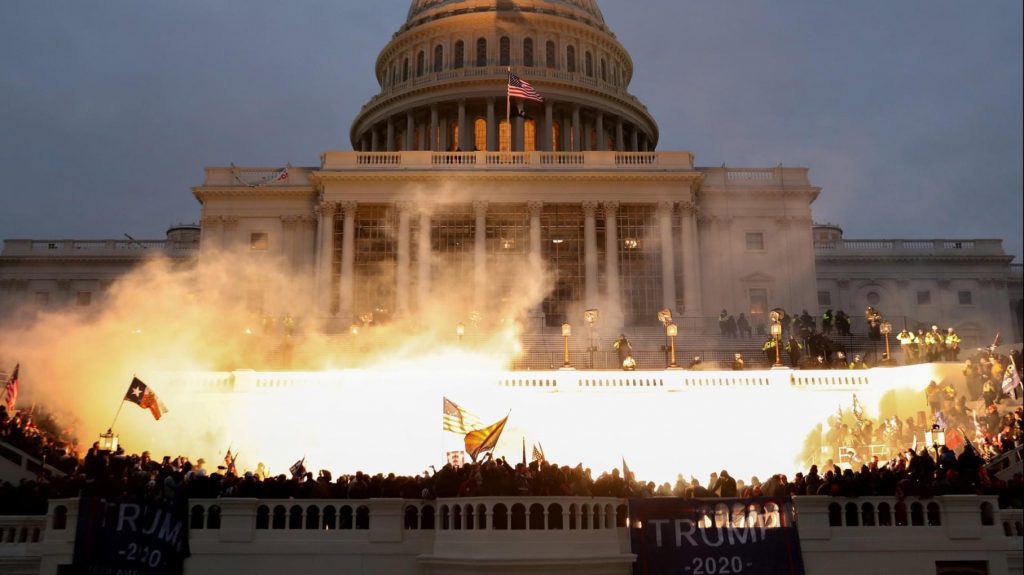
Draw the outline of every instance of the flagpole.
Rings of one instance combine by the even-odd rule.
[[[506,91],[506,123],[508,127],[510,139],[510,147],[509,151],[511,151],[512,145],[512,129],[510,121],[510,94],[508,88],[508,84],[511,78],[511,68],[507,68]],[[500,138],[500,129],[499,131],[499,140]],[[499,150],[500,148],[500,141],[499,143]]]
[[[115,425],[125,401],[126,399],[122,398],[111,425],[108,429],[108,433],[111,433],[114,426]]]

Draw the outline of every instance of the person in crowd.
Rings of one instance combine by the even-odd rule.
[[[629,371],[635,369],[635,361],[632,356],[633,348],[623,332],[613,344],[613,348],[617,350],[620,364],[624,370]]]
[[[913,332],[904,327],[897,335],[896,337],[900,345],[903,360],[905,364],[909,365],[917,362],[916,353],[917,339]]]
[[[727,322],[729,315],[726,309],[722,309],[722,310],[718,318],[718,324],[720,329],[720,333],[722,337],[726,337],[728,334],[727,326]]]
[[[732,362],[732,367],[731,365],[733,371],[741,371],[745,369],[745,364],[741,353],[735,353],[734,358]]]
[[[786,345],[786,351],[788,355],[790,368],[796,369],[799,367],[802,354],[803,345],[795,338],[791,335]]]
[[[833,327],[834,316],[833,311],[830,307],[823,314],[821,320],[822,329],[822,333],[827,336],[831,334]]]
[[[703,365],[702,360],[700,356],[694,356],[692,360],[688,363],[687,368],[689,370],[696,371],[700,371],[703,369]]]
[[[837,332],[840,336],[851,337],[851,324],[850,317],[842,310],[837,310],[835,317],[835,323]]]
[[[744,313],[740,313],[739,317],[737,319],[737,328],[739,336],[742,337],[748,338],[752,337],[752,331],[751,326]]]
[[[958,361],[959,357],[961,340],[960,336],[956,333],[953,327],[949,327],[944,338],[945,358],[946,361]]]
[[[924,391],[926,400],[930,414],[934,414],[941,410],[943,397],[941,388],[935,380],[931,380]]]

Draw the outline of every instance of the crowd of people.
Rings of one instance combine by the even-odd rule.
[[[0,485],[0,514],[44,514],[48,499],[95,495],[144,497],[155,500],[183,496],[191,498],[244,497],[276,499],[305,498],[361,499],[385,497],[416,499],[480,496],[732,497],[794,495],[867,496],[922,496],[948,494],[987,494],[999,496],[1001,505],[1021,507],[1024,481],[1020,474],[1005,482],[985,472],[986,457],[1021,446],[1021,412],[1019,408],[985,424],[985,433],[995,432],[981,453],[972,442],[964,445],[959,455],[946,446],[917,445],[915,438],[921,429],[912,418],[901,424],[899,418],[878,423],[860,418],[852,430],[841,423],[828,432],[828,442],[853,449],[856,455],[837,462],[830,458],[819,469],[816,465],[790,479],[781,473],[768,476],[763,482],[753,476],[748,482],[732,478],[726,470],[712,475],[706,484],[679,476],[674,485],[639,481],[628,472],[613,471],[597,475],[581,464],[574,467],[556,465],[543,459],[513,464],[502,458],[455,466],[451,464],[416,476],[355,473],[336,478],[326,469],[315,475],[299,463],[288,474],[268,475],[262,465],[254,471],[237,472],[229,459],[211,469],[202,458],[194,462],[183,456],[154,459],[148,452],[129,454],[119,447],[116,451],[103,451],[96,442],[81,459],[58,439],[47,438],[47,431],[28,432],[28,417],[4,418],[5,438],[34,437],[20,445],[55,454],[60,452],[56,467],[67,473],[43,472],[37,479]],[[862,448],[881,440],[894,447],[888,459],[872,456]],[[910,442],[914,448],[897,448]]]

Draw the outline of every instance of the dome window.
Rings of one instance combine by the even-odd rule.
[[[534,43],[532,38],[527,38],[523,40],[523,65],[527,67],[534,67]]]
[[[546,42],[546,50],[545,59],[546,67],[550,69],[556,69],[556,58],[555,43],[550,40]]]
[[[484,38],[480,38],[477,40],[476,59],[476,67],[483,67],[487,66],[487,40]]]
[[[443,46],[437,45],[434,50],[433,67],[433,72],[438,73],[442,71],[443,67]]]
[[[455,43],[454,54],[454,58],[453,69],[462,69],[464,66],[464,50],[465,46],[463,41],[460,40]]]
[[[568,46],[566,50],[566,65],[568,73],[576,73],[577,66],[576,57],[576,51],[574,46]]]
[[[504,36],[500,39],[499,50],[499,66],[510,66],[511,62],[511,46],[509,37]]]

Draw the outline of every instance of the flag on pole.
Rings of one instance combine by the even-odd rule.
[[[457,405],[446,397],[443,397],[443,430],[461,434],[466,434],[471,430],[483,427],[482,422],[480,418]]]
[[[230,446],[224,457],[224,462],[228,472],[237,475],[237,468],[235,462],[237,459],[237,453],[233,455]]]
[[[540,461],[542,462],[546,460],[542,445],[538,442],[534,444],[532,451],[532,456],[534,461]]]
[[[625,460],[624,457],[622,458],[623,478],[625,482],[626,494],[632,494],[631,483],[631,473]]]
[[[5,406],[8,414],[12,414],[14,412],[20,385],[19,377],[20,363],[16,365],[14,370],[8,379],[5,386],[6,400]]]
[[[508,98],[516,97],[539,102],[543,102],[544,98],[526,81],[521,79],[510,71],[508,73],[507,92]]]
[[[304,465],[305,456],[299,460],[290,467],[289,470],[291,473],[293,479],[298,479],[306,474],[306,469]]]
[[[471,431],[466,434],[464,440],[466,453],[469,453],[474,463],[480,454],[494,449],[505,426],[508,416],[486,428]]]
[[[1002,393],[1008,396],[1012,396],[1016,399],[1018,395],[1018,390],[1022,384],[1016,365],[1012,357],[1010,359],[1010,364],[1006,367],[1002,383]]]
[[[156,420],[159,420],[163,414],[169,411],[165,404],[160,400],[154,391],[137,377],[133,377],[132,381],[125,395],[124,400],[134,403],[144,409],[148,409]]]

